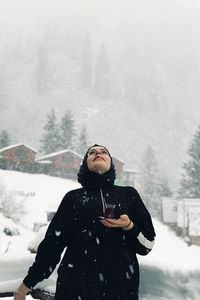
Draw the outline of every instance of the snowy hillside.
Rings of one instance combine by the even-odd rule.
[[[31,254],[27,249],[37,235],[32,230],[34,222],[46,222],[46,211],[56,209],[65,193],[70,190],[79,187],[78,183],[66,179],[56,178],[45,175],[20,173],[13,171],[6,171],[0,170],[0,182],[7,192],[15,192],[17,201],[24,200],[24,215],[20,221],[20,225],[16,225],[12,220],[0,215],[0,292],[9,292],[14,291],[25,275],[29,266],[33,262],[35,254]],[[143,299],[170,299],[187,299],[198,300],[199,290],[198,280],[200,273],[200,247],[194,246],[189,247],[164,225],[157,220],[153,220],[157,236],[154,248],[148,256],[138,256],[141,267],[141,292]],[[44,289],[54,292],[56,276],[56,270],[50,278],[37,285]],[[4,231],[5,226],[14,232],[13,236],[6,235]]]
[[[45,175],[37,174],[26,174],[21,172],[11,171],[6,171],[0,170],[0,184],[5,187],[6,191],[14,195],[14,199],[20,201],[24,202],[25,215],[21,218],[20,223],[32,230],[34,222],[47,222],[46,213],[48,211],[55,211],[62,199],[65,194],[70,190],[80,187],[79,184],[71,180],[58,178]]]

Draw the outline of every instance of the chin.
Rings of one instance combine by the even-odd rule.
[[[97,166],[96,166],[91,170],[94,172],[98,174],[102,174],[106,172],[105,169]]]
[[[93,172],[97,173],[98,174],[103,174],[109,170],[110,169],[106,167],[108,166],[106,165],[101,161],[97,162],[97,161],[91,166],[89,166],[89,169]]]

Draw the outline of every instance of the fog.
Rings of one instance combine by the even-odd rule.
[[[199,21],[199,15],[200,5],[198,1],[174,0],[176,1],[157,0],[133,1],[129,0],[123,1],[119,0],[99,1],[94,0],[78,1],[36,1],[30,0],[4,1],[0,0],[0,5],[1,43],[7,42],[22,36],[26,36],[30,38],[30,33],[39,35],[46,26],[57,26],[62,25],[80,28],[84,30],[88,30],[95,35],[95,39],[99,41],[111,38],[111,43],[115,42],[119,44],[123,41],[127,43],[130,32],[134,35],[134,41],[142,46],[151,42],[153,47],[154,44],[161,49],[172,52],[176,52],[176,47],[183,45],[190,49],[199,47],[198,35],[200,30]],[[164,48],[168,44],[167,50]]]
[[[6,129],[10,132],[13,143],[23,142],[39,148],[39,142],[47,113],[54,108],[59,119],[64,110],[71,110],[76,120],[78,133],[82,125],[86,125],[91,143],[98,141],[107,145],[113,153],[125,161],[127,168],[134,168],[140,170],[141,155],[149,144],[153,147],[163,173],[168,176],[173,189],[177,189],[183,161],[186,157],[186,152],[192,137],[199,123],[199,107],[200,43],[199,39],[200,29],[200,6],[199,1],[174,0],[106,1],[87,0],[83,1],[36,1],[30,0],[4,1],[0,0],[0,45],[1,87],[0,98],[1,106],[0,113],[2,129]],[[94,78],[96,60],[101,43],[105,45],[109,62],[109,73],[112,90],[112,95],[97,95],[97,91],[94,85],[92,95],[86,92],[73,77],[80,73],[81,45],[85,34],[89,34],[91,43],[92,74]],[[49,85],[42,98],[34,90],[37,79],[34,73],[37,66],[37,55],[39,46],[44,47],[48,58],[48,74],[52,74],[53,82],[48,82]],[[128,156],[129,149],[133,149],[132,153]],[[92,126],[96,121],[99,126]],[[28,134],[32,129],[32,135]]]

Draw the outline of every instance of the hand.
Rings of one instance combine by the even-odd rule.
[[[15,292],[14,295],[14,299],[12,300],[24,300],[26,299],[26,295],[29,291],[30,289],[27,287],[22,283]]]
[[[128,227],[124,228],[124,230],[129,230],[134,226],[133,222],[130,223],[130,220],[128,216],[129,215],[123,214],[125,215],[121,215],[119,219],[114,219],[106,218],[102,220],[99,221],[106,226],[111,228],[114,227],[121,227],[123,229],[123,227],[127,226],[129,223],[131,224]]]

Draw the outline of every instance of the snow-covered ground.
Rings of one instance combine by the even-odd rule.
[[[24,213],[20,220],[20,224],[16,225],[11,219],[7,219],[0,213],[0,292],[10,292],[15,290],[26,274],[29,267],[33,262],[35,255],[30,253],[26,248],[36,247],[38,243],[44,234],[44,229],[41,229],[40,236],[32,231],[35,222],[47,223],[46,215],[46,211],[54,211],[58,206],[65,193],[80,186],[79,184],[74,181],[37,174],[28,174],[12,171],[8,171],[0,170],[0,184],[5,187],[7,192],[11,192],[16,195],[16,199],[25,203],[23,208]],[[141,299],[146,300],[161,299],[159,300],[172,299],[178,300],[183,299],[199,300],[200,291],[198,282],[200,274],[200,247],[196,246],[189,246],[165,226],[157,220],[153,220],[157,237],[154,249],[146,256],[138,256],[141,267]],[[56,269],[49,279],[38,284],[37,287],[53,292],[55,288]],[[9,236],[4,233],[5,226],[17,235]]]
[[[60,203],[64,195],[70,190],[80,187],[80,185],[74,181],[40,174],[29,174],[20,172],[0,170],[0,185],[5,187],[5,193],[9,193],[14,196],[13,199],[19,202],[23,201],[24,205],[23,210],[26,212],[21,216],[19,225],[17,225],[10,220],[4,217],[0,213],[0,292],[13,292],[25,276],[29,267],[32,263],[35,255],[30,253],[27,249],[32,245],[36,234],[33,230],[34,222],[47,223],[47,211],[55,211]],[[55,287],[56,273],[56,269],[51,277],[40,284],[37,285],[50,291],[54,291]],[[10,229],[14,232],[18,231],[21,234],[12,236],[5,235],[3,231],[5,227]],[[36,245],[39,241],[35,241]]]

